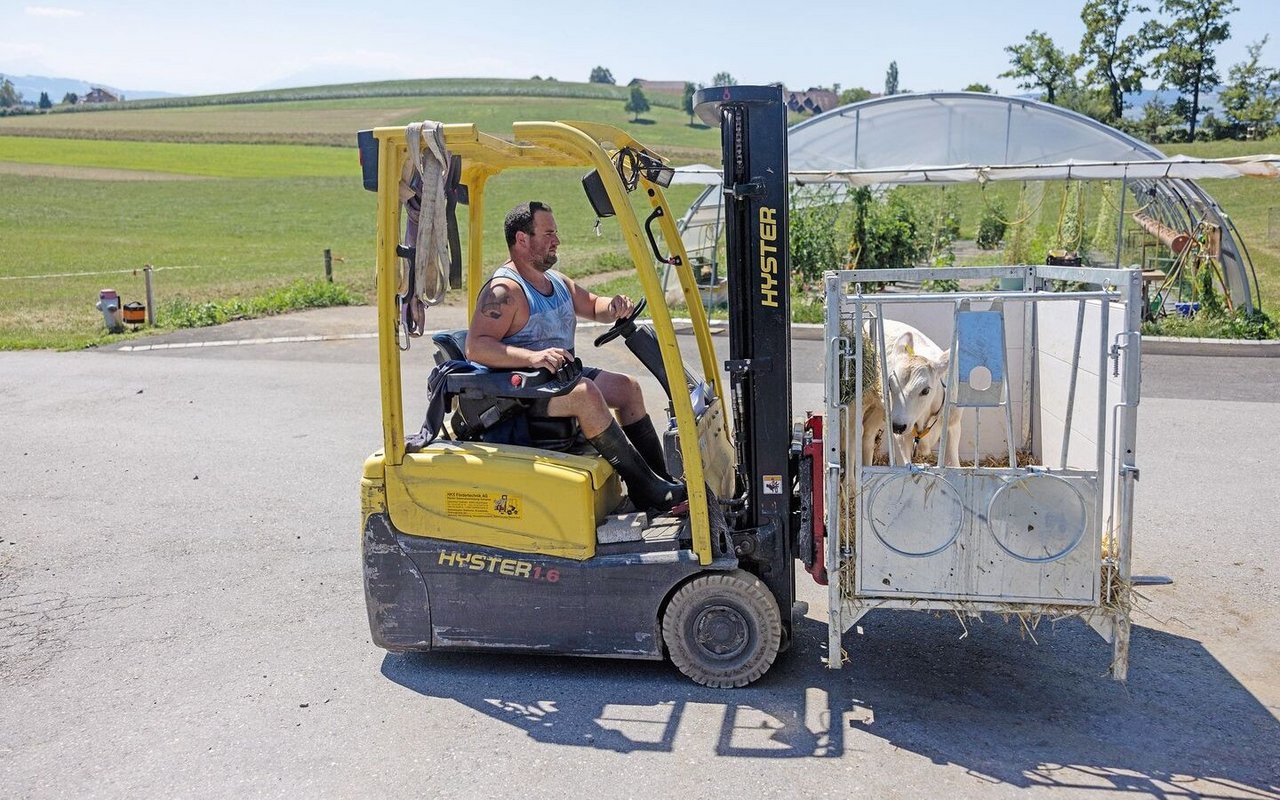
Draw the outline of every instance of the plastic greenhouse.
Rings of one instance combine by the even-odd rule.
[[[1170,158],[1136,138],[1077,113],[1033,100],[978,93],[950,92],[889,96],[844,106],[791,126],[789,133],[789,171],[795,182],[871,185],[1029,180],[1108,179],[1123,181],[1119,211],[1143,209],[1143,227],[1172,236],[1208,223],[1216,227],[1218,259],[1234,308],[1253,309],[1256,283],[1248,253],[1233,223],[1211,196],[1192,181],[1197,178],[1223,178],[1244,175],[1280,176],[1275,155],[1221,160]],[[702,261],[716,274],[716,248],[723,215],[717,169],[699,166],[677,170],[677,182],[709,184],[691,206],[679,225],[687,251],[695,262]]]

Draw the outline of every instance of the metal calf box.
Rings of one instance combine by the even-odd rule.
[[[1140,374],[1141,271],[1058,266],[837,271],[826,276],[827,418],[839,435],[827,436],[824,502],[827,515],[831,653],[839,655],[841,635],[873,608],[950,611],[964,617],[989,613],[1017,617],[1031,628],[1042,617],[1080,616],[1113,645],[1112,676],[1124,680],[1128,661],[1133,484],[1137,476],[1135,450]],[[904,430],[902,453],[887,445],[871,463],[863,463],[864,410],[878,402],[892,414],[898,387],[893,369],[919,340],[885,332],[908,323],[947,352],[935,361],[941,377],[941,406],[928,423]],[[955,278],[968,285],[1020,285],[1026,288],[934,293],[865,291],[885,282],[911,282]],[[960,415],[958,437],[946,424],[953,411]],[[892,419],[885,420],[885,445],[893,434]],[[927,453],[919,449],[923,441],[937,441]]]

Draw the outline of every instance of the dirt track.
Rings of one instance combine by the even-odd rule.
[[[76,167],[61,165],[46,165],[0,161],[0,174],[8,174],[33,177],[115,181],[170,181],[209,180],[208,177],[149,171],[116,169],[92,167]]]

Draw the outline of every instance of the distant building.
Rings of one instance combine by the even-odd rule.
[[[122,98],[107,89],[99,87],[93,87],[79,102],[84,104],[95,103],[102,103],[119,102]]]
[[[791,112],[818,114],[834,109],[839,105],[838,95],[830,89],[812,87],[805,91],[785,91],[786,104]]]

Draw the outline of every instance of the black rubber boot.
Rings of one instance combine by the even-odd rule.
[[[667,481],[673,481],[672,477],[666,469],[665,457],[659,437],[649,415],[647,414],[638,420],[622,427],[622,430],[635,448],[639,452],[655,475]]]
[[[666,481],[654,474],[644,459],[631,443],[617,422],[613,421],[605,431],[589,440],[592,444],[619,474],[626,485],[633,504],[639,509],[656,515],[666,513],[687,500],[687,487],[682,483]]]

